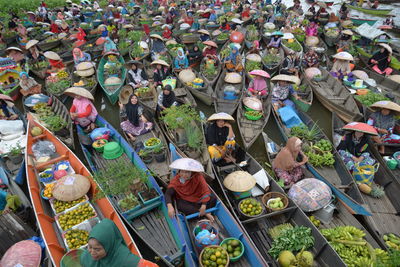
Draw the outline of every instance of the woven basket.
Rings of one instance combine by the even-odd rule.
[[[268,192],[262,197],[262,201],[267,211],[272,212],[281,210],[286,209],[289,203],[288,197],[279,192]],[[268,200],[272,198],[278,198],[276,197],[280,197],[284,205],[283,208],[279,208],[277,209],[271,208],[268,206],[267,205]]]
[[[225,252],[227,257],[227,262],[225,266],[226,267],[228,267],[230,261],[228,252],[226,252],[226,250],[225,250],[220,246],[215,245],[211,245],[207,247],[212,248],[222,248]],[[201,252],[199,256],[199,266],[201,267],[205,267],[202,263],[202,262],[201,258],[202,260],[203,253],[206,248],[204,248]]]

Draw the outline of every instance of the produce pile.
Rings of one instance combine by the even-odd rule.
[[[230,259],[237,257],[242,253],[241,245],[239,241],[235,239],[231,239],[221,245],[221,247],[227,251]]]
[[[47,106],[47,104],[43,103],[37,103],[33,108],[33,109],[38,116],[39,120],[41,120],[46,126],[49,130],[53,132],[58,131],[66,127],[67,126],[67,122],[59,115],[57,115],[52,111],[51,107]]]
[[[201,88],[204,86],[204,82],[203,79],[199,78],[195,78],[192,82],[188,82],[186,85],[193,88]],[[202,84],[200,85],[197,84]]]
[[[245,68],[246,72],[250,72],[257,69],[261,69],[262,68],[262,64],[261,62],[257,62],[249,60],[246,60],[245,64]]]
[[[269,53],[267,54],[265,54],[262,58],[263,62],[267,65],[277,65],[281,60],[281,56],[280,58],[279,54]]]
[[[183,44],[169,44],[166,46],[170,55],[174,58],[177,56],[177,52],[178,48],[182,48],[185,52],[186,46]]]
[[[262,113],[258,111],[250,110],[249,110],[245,112],[245,117],[252,120],[257,120],[261,118],[262,117]]]
[[[215,66],[215,61],[212,59],[208,59],[205,61],[206,63],[201,65],[201,70],[202,74],[206,76],[209,79],[213,79],[217,73],[217,70]]]
[[[86,245],[88,242],[89,236],[89,232],[84,230],[74,229],[72,229],[66,233],[64,237],[66,241],[67,245],[69,249],[76,249]]]
[[[247,41],[252,42],[256,40],[259,40],[260,36],[259,37],[259,33],[255,25],[249,25],[247,28],[247,38],[246,36]]]
[[[90,89],[95,85],[96,85],[96,82],[95,77],[90,77],[86,78],[82,78],[78,81],[80,82],[74,83],[74,86],[82,87]]]
[[[275,198],[272,198],[267,201],[267,206],[273,209],[283,209],[284,205],[284,204],[281,198],[279,197]]]
[[[365,233],[361,230],[353,226],[338,226],[338,227],[326,229],[322,229],[321,232],[345,263],[350,267],[354,267],[377,266],[378,261],[383,266],[392,266],[388,263],[391,261],[387,252],[379,248],[375,249],[364,239]]]
[[[239,206],[240,210],[245,214],[249,216],[256,216],[261,214],[263,210],[260,202],[253,198],[250,198],[242,200]]]
[[[54,76],[50,76],[46,78],[46,91],[51,94],[60,94],[64,92],[67,88],[71,87],[71,82],[70,82],[68,73],[64,71],[60,71]]]
[[[221,247],[205,247],[203,251],[202,257],[201,259],[203,266],[223,266],[223,267],[227,264],[228,260],[228,254],[226,250],[225,250]]]
[[[130,210],[134,208],[139,205],[139,201],[137,197],[131,193],[123,199],[118,202],[118,206],[120,207],[123,212],[126,211]]]
[[[300,43],[296,41],[290,42],[288,40],[284,40],[282,41],[285,46],[292,50],[296,52],[300,52],[302,49],[302,47]]]
[[[139,96],[146,95],[150,92],[150,88],[148,87],[141,87],[137,89],[136,92]]]
[[[58,219],[59,224],[62,230],[67,230],[76,225],[79,224],[84,221],[95,216],[96,215],[94,209],[90,206],[89,202],[85,204],[81,205],[72,210],[65,213],[59,216]]]
[[[49,65],[47,61],[40,61],[36,63],[29,65],[33,68],[31,69],[38,70],[46,69]]]
[[[55,211],[57,214],[62,212],[73,207],[78,204],[86,201],[86,197],[85,196],[73,201],[62,201],[55,199],[52,203],[53,206]]]
[[[226,33],[224,32],[222,33],[217,36],[217,40],[221,41],[226,40],[229,38],[229,33]]]
[[[395,235],[396,234],[391,233],[389,234],[382,235],[385,242],[388,247],[395,250],[400,251],[400,237]]]
[[[156,146],[161,144],[161,140],[157,138],[153,137],[148,139],[145,141],[145,146],[149,147]]]
[[[357,100],[364,105],[368,107],[375,103],[376,102],[384,100],[389,100],[389,99],[381,94],[369,91],[367,94],[363,95],[356,95],[354,96],[356,100]]]
[[[340,33],[340,30],[336,27],[332,28],[328,28],[325,33],[325,35],[329,37],[334,38],[338,37]]]
[[[52,184],[47,184],[46,183],[45,188],[43,192],[44,197],[48,198],[52,198],[53,197],[52,192],[53,189],[55,185],[55,183],[50,183]]]

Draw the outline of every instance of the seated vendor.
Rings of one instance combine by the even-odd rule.
[[[127,76],[127,84],[131,85],[134,89],[142,87],[147,87],[149,84],[148,77],[145,71],[141,62],[134,60],[130,60],[132,61],[127,62],[128,71]]]
[[[214,207],[216,203],[216,198],[212,195],[208,185],[202,173],[204,169],[200,162],[193,160],[192,164],[180,164],[180,166],[175,166],[179,171],[177,175],[172,179],[165,194],[165,198],[168,209],[168,214],[171,218],[175,216],[175,212],[177,212],[174,207],[173,201],[175,200],[177,209],[185,215],[193,214],[199,212],[200,217],[204,216],[211,221],[214,221],[213,215],[205,212],[205,210]],[[198,166],[200,171],[193,171],[194,169],[193,165]],[[177,165],[178,161],[182,161],[179,159],[171,164],[171,166]]]
[[[235,137],[231,124],[227,121],[234,121],[233,117],[228,114],[222,112],[211,115],[208,120],[211,124],[207,127],[206,136],[206,140],[208,147],[208,151],[213,162],[215,164],[219,166],[229,165],[233,162],[236,162],[242,165],[246,165],[245,158],[245,153],[236,143],[234,139]]]
[[[180,71],[189,67],[189,62],[187,56],[186,56],[184,51],[182,47],[179,47],[177,50],[177,55],[174,60],[174,66],[175,70]]]
[[[294,83],[296,78],[295,76],[281,75],[279,75],[272,78],[272,81],[278,81],[272,89],[272,100],[273,108],[276,110],[284,106],[290,106],[295,109],[295,104],[290,100],[290,96],[293,95],[296,99],[300,99],[293,87],[291,83]]]
[[[383,75],[387,76],[391,74],[393,71],[393,69],[389,67],[391,60],[391,55],[392,51],[391,47],[387,44],[377,44],[381,46],[380,50],[373,55],[369,60],[368,64],[372,65],[372,69],[376,72]]]
[[[161,92],[158,97],[157,108],[160,111],[162,111],[166,109],[166,108],[170,108],[171,106],[175,106],[179,105],[179,102],[178,102],[174,92],[173,93],[171,85],[166,85]]]
[[[93,103],[92,102],[94,99],[90,92],[83,88],[79,88],[79,91],[75,91],[75,92],[71,94],[74,98],[72,105],[70,109],[70,114],[71,118],[74,123],[79,125],[83,128],[87,128],[88,130],[92,130],[96,127],[95,123],[98,113]],[[65,92],[68,93],[68,88]]]
[[[1,99],[0,100],[0,120],[14,120],[18,119],[18,115],[14,113],[7,103],[7,102]]]
[[[65,66],[60,56],[56,53],[52,51],[48,51],[44,53],[44,55],[48,60],[50,65],[48,71],[47,69],[47,73],[56,73],[65,69]]]
[[[36,82],[34,78],[30,77],[29,77],[28,73],[24,72],[20,72],[20,80],[19,84],[21,88],[20,91],[23,96],[25,96],[33,94],[40,94],[41,92],[42,85]]]
[[[239,51],[239,47],[237,47],[241,45],[233,44],[233,42],[230,46],[231,51],[229,56],[225,59],[225,65],[226,69],[230,72],[239,72],[239,73],[243,71],[242,58]]]
[[[283,180],[285,185],[292,185],[304,177],[304,171],[302,167],[304,165],[308,162],[308,157],[301,151],[302,145],[302,141],[296,137],[292,137],[287,140],[286,146],[280,150],[275,159],[273,160],[272,165],[274,171],[278,178]]]

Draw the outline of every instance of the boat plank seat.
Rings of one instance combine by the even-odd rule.
[[[39,171],[44,169],[48,166],[52,165],[60,161],[66,160],[70,157],[68,157],[69,152],[66,152],[66,155],[62,155],[58,157],[52,159],[48,161],[43,163],[37,164],[34,167]]]

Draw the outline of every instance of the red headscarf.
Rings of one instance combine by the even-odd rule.
[[[65,67],[65,66],[62,61],[63,60],[55,60],[49,59],[49,62],[52,67],[61,69]]]
[[[176,197],[193,203],[198,203],[200,202],[205,203],[209,201],[211,192],[202,174],[200,173],[193,173],[191,178],[183,184],[179,181],[180,175],[176,175],[170,182],[167,188],[173,188],[176,193]]]
[[[53,33],[60,33],[60,31],[59,27],[56,23],[52,22],[50,26],[50,31]]]
[[[166,26],[162,34],[162,36],[166,39],[167,39],[171,38],[172,34],[172,31],[167,27]]]
[[[78,28],[77,39],[81,41],[84,41],[85,39],[86,34],[84,30],[82,28]]]

